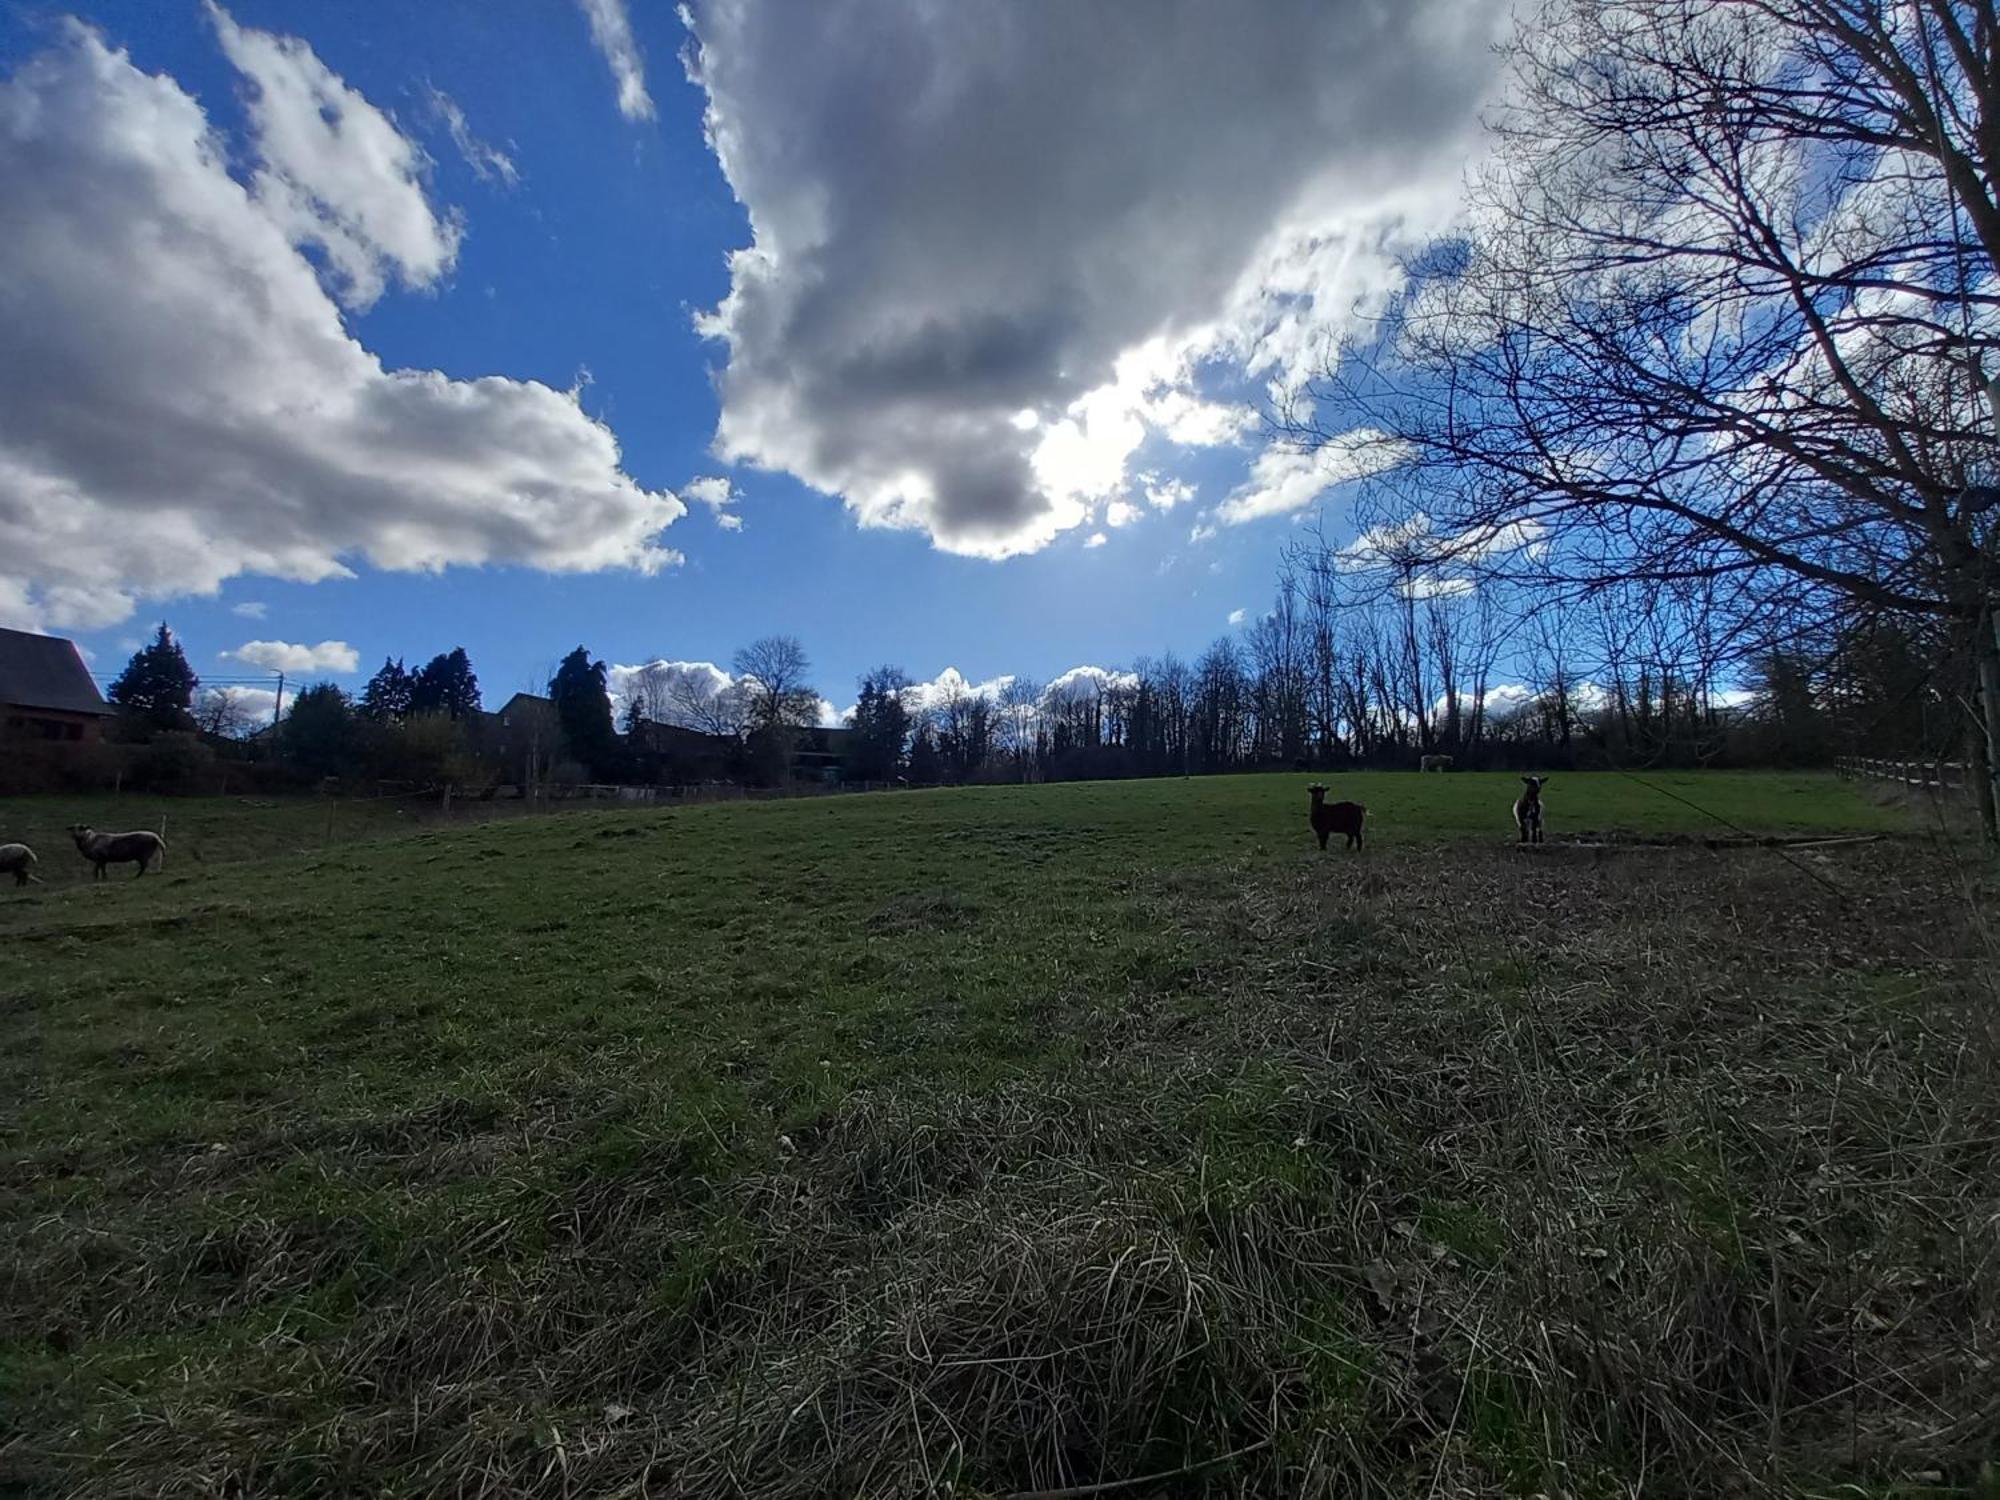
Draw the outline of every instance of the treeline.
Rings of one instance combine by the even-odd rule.
[[[1187,661],[1168,651],[1118,670],[1079,668],[1048,684],[1013,676],[992,691],[919,684],[896,665],[864,673],[845,724],[827,733],[806,650],[791,636],[764,637],[734,654],[731,673],[660,661],[629,674],[615,703],[607,665],[577,646],[511,724],[485,710],[470,657],[457,647],[414,667],[387,658],[356,696],[327,681],[304,686],[278,723],[248,738],[237,696],[201,685],[165,626],[111,686],[119,739],[141,747],[127,765],[134,782],[168,788],[201,782],[218,757],[258,764],[301,783],[335,779],[428,785],[731,782],[775,787],[796,779],[924,785],[1208,774],[1257,770],[1413,769],[1422,755],[1449,755],[1460,768],[1825,766],[1844,753],[1927,758],[1957,753],[1971,724],[1962,706],[1970,664],[1953,659],[1940,629],[1885,616],[1792,629],[1766,620],[1757,639],[1726,629],[1701,584],[1619,583],[1564,602],[1337,548],[1315,535],[1289,548],[1270,608]]]

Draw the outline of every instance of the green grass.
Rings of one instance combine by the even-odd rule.
[[[1511,847],[1511,776],[1334,777],[1372,816],[1365,855],[1313,849],[1300,776],[979,789],[652,810],[624,808],[413,832],[382,813],[280,802],[0,801],[0,836],[37,843],[49,888],[0,891],[0,1183],[9,1235],[0,1338],[0,1488],[204,1494],[234,1478],[257,1492],[601,1492],[645,1482],[662,1494],[974,1493],[1133,1476],[1251,1447],[1208,1477],[1216,1493],[1397,1493],[1448,1472],[1475,1488],[1615,1493],[1640,1464],[1698,1490],[1726,1471],[1894,1480],[1906,1410],[1954,1415],[1995,1394],[1971,1350],[1996,1317],[1977,1251],[1980,1140],[2000,1133],[1961,910],[1924,850],[1891,843],[1807,855],[1844,902],[1767,852],[1647,848],[1605,859],[1524,856]],[[1647,777],[1756,832],[1899,831],[1903,821],[1827,778],[1714,774]],[[1568,774],[1549,785],[1549,831],[1726,832],[1627,777]],[[158,826],[173,847],[164,876],[91,885],[48,828]],[[1975,1423],[1932,1447],[1968,1483],[1992,1441]],[[1885,1324],[1856,1348],[1857,1307]]]

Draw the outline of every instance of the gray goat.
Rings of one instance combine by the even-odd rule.
[[[100,833],[85,825],[73,825],[68,829],[80,854],[94,864],[94,879],[106,878],[108,864],[132,862],[138,866],[135,878],[143,875],[151,863],[163,868],[166,844],[162,835],[143,830],[113,834]]]
[[[24,887],[31,881],[41,883],[39,877],[32,873],[38,858],[30,847],[21,843],[0,843],[0,875],[13,873],[17,887]]]

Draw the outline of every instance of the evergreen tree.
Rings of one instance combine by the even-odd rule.
[[[351,773],[354,767],[356,739],[352,704],[347,694],[334,683],[320,681],[299,692],[283,722],[281,733],[281,752],[286,761],[301,770],[323,777]]]
[[[620,753],[606,687],[607,669],[603,661],[592,661],[587,650],[581,645],[563,658],[549,684],[549,692],[571,756],[585,765],[596,778],[615,777]]]
[[[405,667],[401,658],[389,659],[385,657],[384,665],[365,685],[358,709],[362,717],[378,722],[400,721],[412,714],[414,699],[414,676]]]
[[[884,665],[864,675],[860,683],[860,695],[852,717],[847,773],[854,779],[866,781],[888,781],[899,772],[911,722],[904,695],[910,680],[900,668]]]
[[[199,680],[165,622],[160,623],[153,641],[136,652],[108,691],[108,698],[131,720],[153,730],[192,730],[194,726],[190,708]]]
[[[412,675],[411,713],[443,712],[455,720],[465,718],[481,708],[479,686],[467,654],[462,646],[434,657]]]

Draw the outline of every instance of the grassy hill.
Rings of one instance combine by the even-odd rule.
[[[327,1493],[990,1494],[1186,1470],[1164,1493],[1624,1492],[1636,1479],[1705,1493],[1758,1476],[1809,1494],[1923,1472],[1970,1484],[1994,1445],[1992,1171],[2000,1114],[1985,962],[1947,854],[1910,841],[1791,853],[1656,848],[1523,854],[1511,847],[1509,776],[1335,777],[1372,811],[1369,852],[1319,854],[1306,831],[1304,775],[1011,788],[585,813],[396,834],[301,806],[171,802],[165,877],[101,884],[45,828],[154,825],[146,804],[0,803],[0,839],[33,835],[50,887],[0,893],[0,1188],[4,1201],[0,1480],[55,1493]],[[1896,829],[1902,820],[1825,778],[1713,775],[1645,778],[1755,831]],[[1727,832],[1638,781],[1578,773],[1550,783],[1549,831]]]

